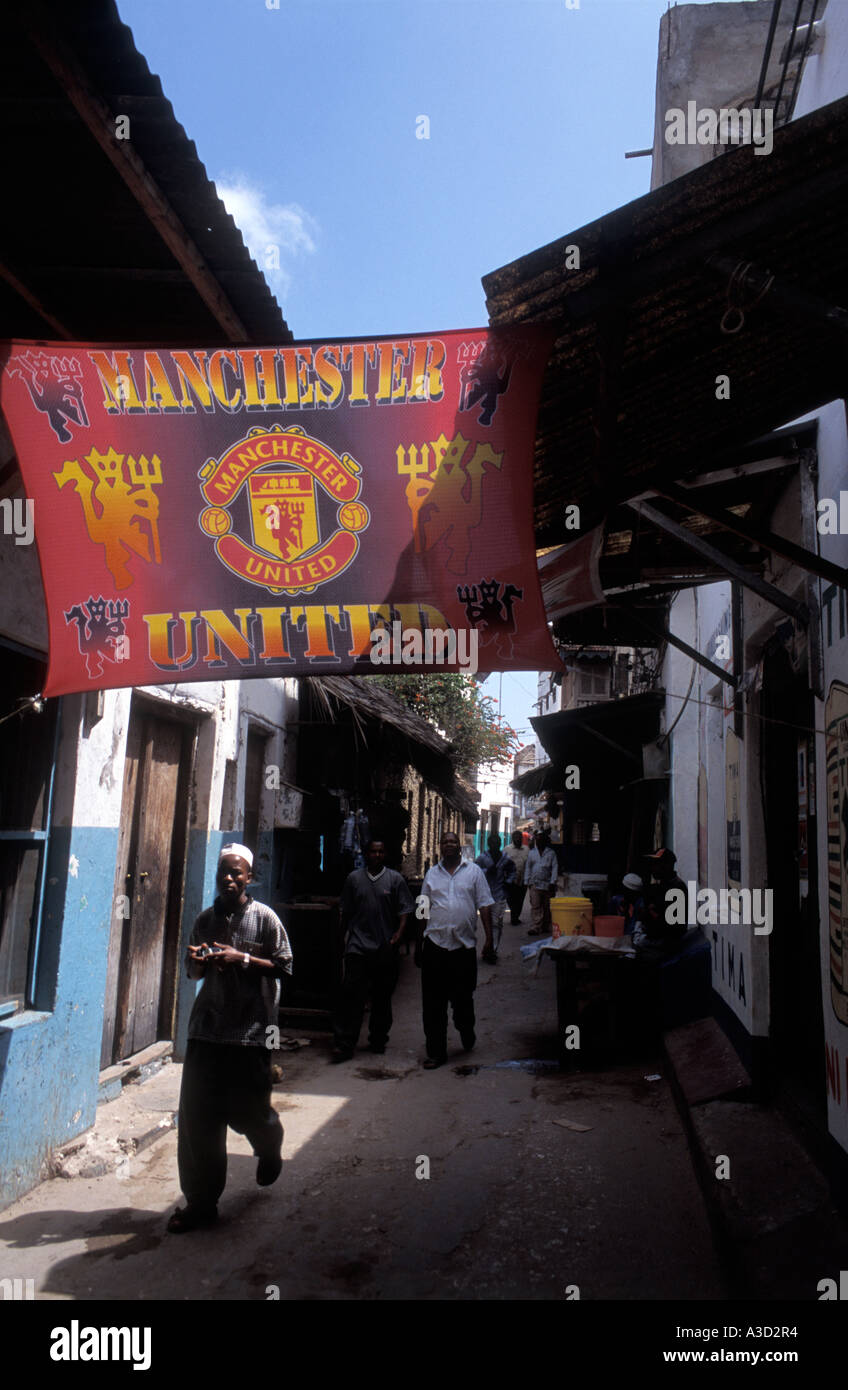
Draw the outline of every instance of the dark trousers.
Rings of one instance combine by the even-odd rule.
[[[245,1135],[259,1158],[279,1157],[283,1140],[283,1128],[271,1104],[271,1051],[263,1047],[221,1044],[191,1038],[187,1044],[182,1076],[178,1121],[178,1168],[181,1188],[190,1207],[214,1208],[225,1186],[227,1166],[226,1133],[228,1126]]]
[[[519,921],[526,893],[526,885],[514,886],[516,885],[506,885],[507,899],[510,911],[511,924],[516,925]]]
[[[477,957],[475,948],[460,948],[451,951],[437,946],[426,937],[422,949],[422,993],[423,1019],[427,1056],[435,1059],[445,1057],[447,1049],[447,1030],[448,1004],[452,1006],[454,1024],[462,1037],[467,1038],[474,1033],[475,1019],[473,996],[477,978]]]
[[[369,1018],[369,1043],[373,1046],[386,1046],[393,1020],[391,998],[398,979],[399,965],[397,948],[387,945],[381,949],[364,953],[347,953],[343,960],[343,974],[334,1021],[335,1046],[351,1051],[356,1047],[362,1024],[366,1004],[370,994],[371,1006]]]

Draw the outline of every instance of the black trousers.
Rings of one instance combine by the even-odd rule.
[[[519,921],[527,889],[525,885],[516,886],[515,884],[506,886],[507,899],[510,911],[511,924],[516,925]]]
[[[427,1056],[435,1059],[445,1057],[447,1049],[448,1004],[452,1006],[454,1024],[462,1036],[473,1035],[475,1024],[473,997],[477,979],[477,957],[475,948],[461,948],[451,951],[437,946],[426,936],[422,948],[422,995],[423,1019]]]
[[[391,998],[398,979],[399,965],[397,948],[387,945],[381,949],[364,953],[347,953],[343,960],[343,972],[334,1021],[335,1046],[351,1051],[356,1047],[362,1024],[366,1004],[370,994],[371,1006],[369,1018],[369,1043],[373,1046],[385,1046],[393,1021]]]
[[[209,1209],[215,1206],[225,1186],[227,1167],[226,1134],[227,1126],[245,1135],[259,1158],[279,1157],[283,1140],[283,1127],[271,1104],[271,1051],[263,1047],[220,1044],[191,1038],[187,1044],[182,1076],[178,1120],[178,1163],[180,1184],[189,1206]]]

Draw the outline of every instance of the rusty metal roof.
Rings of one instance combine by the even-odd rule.
[[[775,131],[773,152],[759,156],[751,145],[740,147],[483,278],[492,325],[551,320],[561,326],[543,383],[535,451],[535,527],[539,547],[575,538],[565,528],[565,506],[579,504],[583,528],[598,523],[616,503],[638,494],[658,479],[681,479],[713,467],[725,453],[843,394],[846,314],[837,307],[848,304],[848,97]],[[728,334],[719,327],[729,304],[743,308],[742,330]],[[729,399],[717,399],[716,378],[729,376]],[[757,268],[743,280],[731,270],[748,263]],[[774,278],[758,302],[753,303],[768,278]]]
[[[4,11],[4,33],[0,59],[0,89],[4,120],[2,183],[6,217],[0,245],[0,312],[6,336],[173,343],[284,342],[292,338],[280,310],[171,106],[111,0],[87,0],[82,6],[58,0],[24,0]],[[117,118],[129,119],[128,138],[119,138]]]

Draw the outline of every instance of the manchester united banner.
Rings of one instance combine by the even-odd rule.
[[[547,328],[525,326],[504,330],[474,330],[400,339],[258,348],[189,349],[19,342],[4,345],[0,395],[31,504],[48,611],[50,650],[47,695],[111,687],[215,679],[414,669],[553,669],[559,664],[548,635],[536,569],[532,514],[533,444],[541,377],[554,336]]]

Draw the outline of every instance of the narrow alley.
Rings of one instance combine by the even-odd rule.
[[[107,1175],[46,1181],[4,1212],[0,1221],[3,1275],[34,1279],[37,1299],[114,1300],[555,1300],[721,1300],[726,1294],[683,1127],[659,1056],[601,1070],[560,1073],[555,1060],[557,1028],[553,966],[544,960],[535,979],[520,958],[525,926],[506,929],[498,966],[479,966],[477,1048],[466,1056],[451,1031],[449,1065],[432,1073],[421,1069],[420,984],[412,956],[402,955],[394,1028],[385,1056],[372,1056],[364,1046],[348,1064],[329,1065],[329,1034],[298,1032],[311,1045],[280,1055],[284,1075],[273,1094],[286,1130],[284,1172],[274,1188],[257,1189],[249,1145],[231,1131],[229,1177],[217,1226],[178,1237],[165,1234],[165,1221],[178,1200],[175,1130]],[[149,1081],[130,1088],[98,1114],[132,1105],[148,1112],[147,1129],[177,1109],[181,1067],[169,1063]]]

